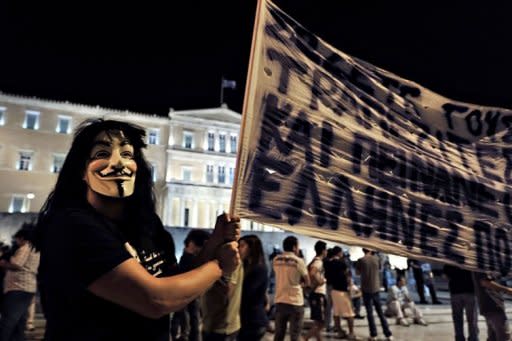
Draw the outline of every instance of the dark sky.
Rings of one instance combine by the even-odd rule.
[[[135,2],[132,6],[126,1],[116,5],[109,1],[69,1],[62,3],[44,1],[0,0],[0,90],[4,92],[165,115],[171,106],[177,110],[219,106],[220,77],[237,80],[238,89],[225,91],[225,102],[236,111],[241,111],[250,48],[256,0]],[[373,63],[450,98],[474,103],[512,108],[512,41],[511,8],[503,2],[488,1],[473,5],[469,3],[448,1],[441,5],[431,1],[411,1],[385,1],[354,0],[276,0],[277,4],[310,30],[343,51]]]

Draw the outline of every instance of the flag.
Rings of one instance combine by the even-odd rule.
[[[512,265],[511,249],[512,213],[512,110],[482,106],[451,100],[412,82],[336,49],[307,30],[269,1],[260,1],[258,6],[243,111],[237,169],[232,199],[232,211],[241,217],[317,238],[370,248],[397,255],[452,264],[473,270],[509,273]]]
[[[222,81],[222,88],[236,89],[236,81],[232,80],[228,80],[223,78]]]

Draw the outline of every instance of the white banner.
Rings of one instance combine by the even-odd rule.
[[[512,147],[512,110],[480,106],[454,101],[436,94],[421,86],[337,50],[305,29],[270,2],[262,1],[258,8],[243,116],[238,168],[233,200],[235,212],[241,217],[321,239],[368,247],[398,255],[450,263],[472,269],[509,273],[511,265],[510,231],[512,219],[511,193]]]

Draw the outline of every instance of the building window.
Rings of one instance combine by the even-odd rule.
[[[219,134],[219,151],[222,152],[226,152],[226,136],[225,134],[221,134],[220,136]]]
[[[235,168],[231,167],[229,169],[229,183],[232,184],[233,184],[234,178],[234,169]]]
[[[13,197],[12,195],[11,202],[9,208],[9,213],[24,212],[25,212],[25,196],[18,195],[14,195]]]
[[[62,134],[69,134],[71,131],[71,118],[67,116],[59,116],[58,119],[58,123],[56,128],[56,132]]]
[[[215,136],[213,132],[208,132],[208,138],[207,136],[208,144],[208,151],[214,151],[214,148]]]
[[[193,134],[189,132],[184,132],[184,134],[183,147],[188,149],[192,149],[193,147]]]
[[[219,166],[218,169],[218,183],[225,183],[225,167],[223,166]]]
[[[206,182],[211,183],[213,183],[214,175],[213,173],[214,167],[213,165],[207,165],[206,168]]]
[[[40,113],[36,111],[31,111],[27,110],[25,113],[25,119],[23,124],[23,128],[27,129],[31,129],[35,130],[39,129],[39,119]]]
[[[151,178],[152,178],[153,183],[155,183],[157,179],[157,168],[155,164],[154,163],[150,163]]]
[[[19,155],[18,167],[16,168],[19,170],[27,171],[31,171],[32,169],[32,152],[20,152]]]
[[[0,126],[4,125],[5,123],[6,108],[4,107],[0,107]]]
[[[183,167],[182,170],[182,180],[188,182],[190,182],[192,177],[192,172],[190,168],[188,167]]]
[[[148,136],[148,144],[152,144],[154,145],[159,144],[159,129],[149,129]]]
[[[233,135],[231,135],[230,138],[230,152],[233,153],[237,153],[237,136]]]
[[[62,168],[65,158],[63,155],[54,155],[53,159],[52,172],[55,173],[59,173]]]
[[[190,212],[189,208],[184,208],[184,227],[188,227],[189,225],[189,216]]]

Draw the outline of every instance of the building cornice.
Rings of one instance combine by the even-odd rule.
[[[112,117],[112,116],[147,122],[150,122],[164,124],[168,124],[170,118],[145,113],[133,112],[126,110],[122,110],[81,104],[71,103],[67,101],[59,101],[42,99],[35,97],[29,97],[4,93],[0,91],[0,101],[7,103],[47,109],[54,110],[59,110],[88,116],[103,117]]]

